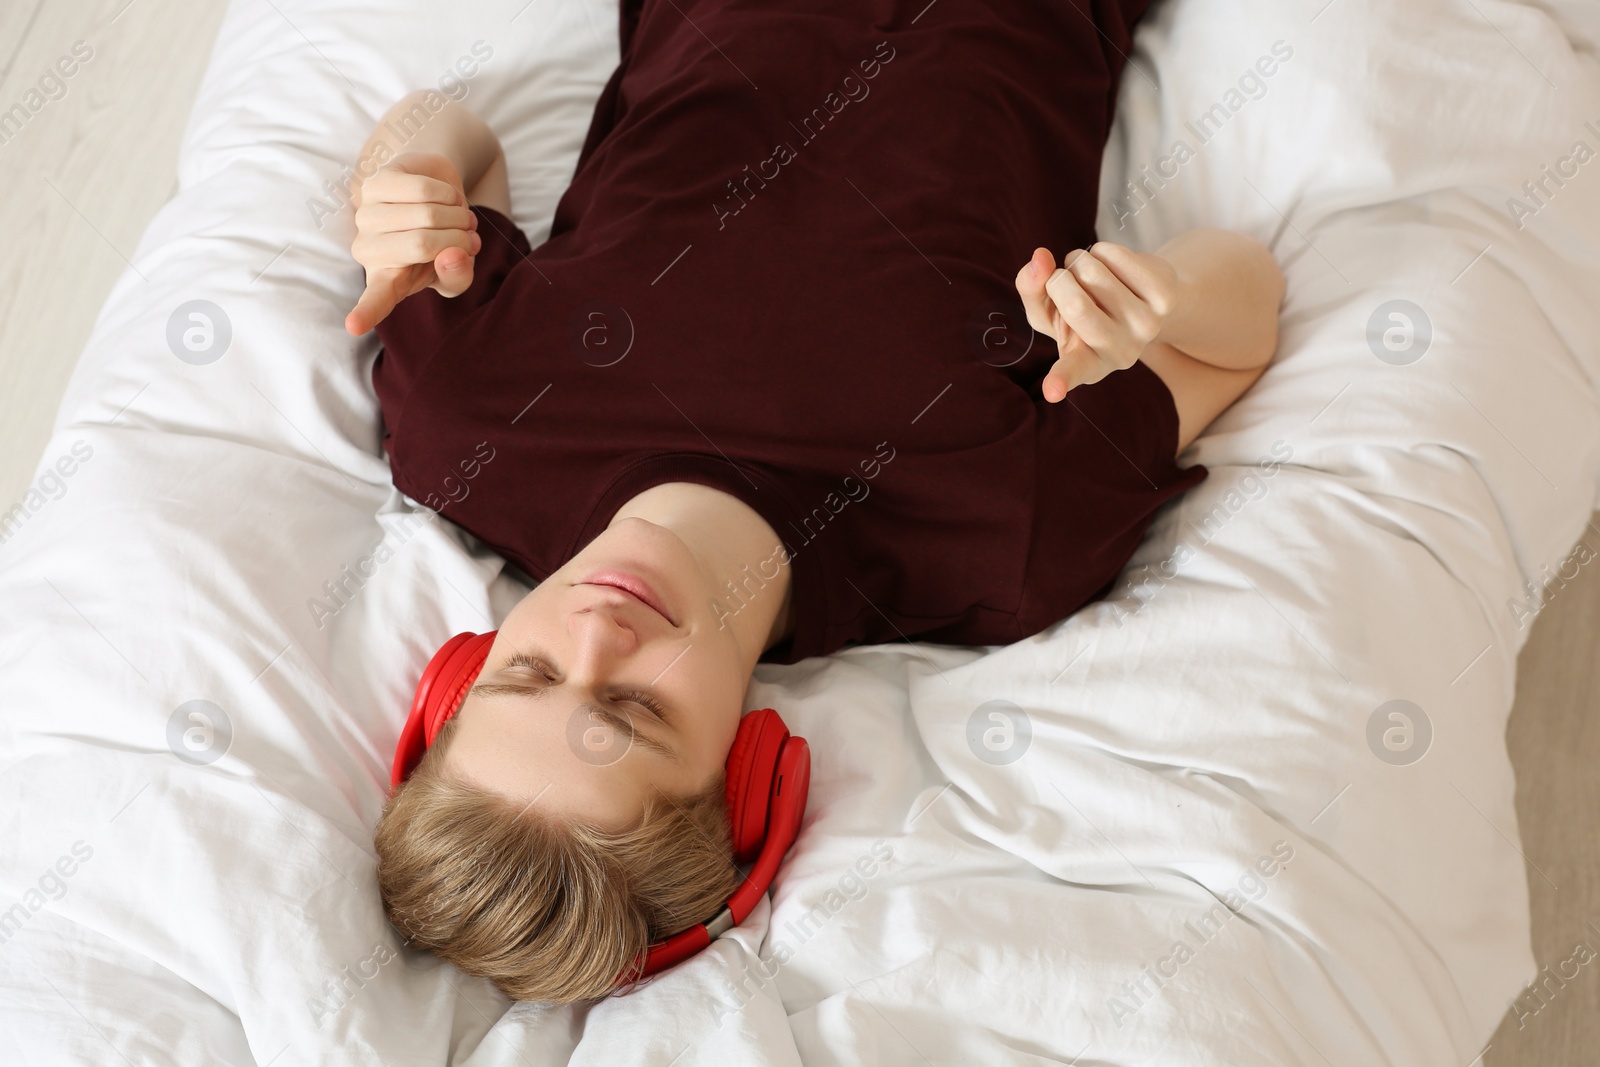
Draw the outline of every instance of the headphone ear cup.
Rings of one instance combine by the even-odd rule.
[[[742,717],[725,765],[726,794],[734,859],[741,864],[753,861],[760,853],[766,837],[772,788],[780,752],[790,733],[775,710],[768,708],[752,711]]]
[[[773,709],[760,709],[742,717],[726,765],[727,798],[736,860],[751,867],[716,918],[695,925],[653,945],[616,979],[621,987],[672,966],[694,955],[731,927],[743,922],[772,884],[782,860],[797,839],[808,798],[811,766],[809,747],[804,738],[792,737],[782,720]]]
[[[460,633],[448,640],[431,658],[418,683],[408,717],[399,738],[391,771],[391,786],[398,787],[420,761],[427,747],[431,745],[444,721],[457,710],[466,691],[481,670],[497,631],[484,634]]]
[[[459,708],[468,690],[482,669],[497,631],[472,635],[451,654],[444,658],[425,698],[423,714],[426,743],[431,746],[443,725]]]

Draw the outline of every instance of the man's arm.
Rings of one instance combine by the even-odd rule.
[[[1248,371],[1266,366],[1276,348],[1278,311],[1286,283],[1269,250],[1251,237],[1219,229],[1198,229],[1185,232],[1148,255],[1105,241],[1069,253],[1059,268],[1048,249],[1038,247],[1015,281],[1032,327],[1055,338],[1060,355],[1040,386],[1047,402],[1058,402],[1075,386],[1096,382],[1115,371],[1131,367],[1152,344],[1219,371]]]
[[[1260,242],[1241,233],[1219,229],[1202,228],[1186,231],[1164,244],[1156,254],[1169,262],[1177,275],[1175,302],[1154,340],[1167,343],[1195,360],[1223,369],[1244,370],[1264,366],[1276,349],[1279,308],[1285,292],[1285,280],[1270,251]]]
[[[469,205],[487,206],[509,216],[511,211],[507,166],[501,142],[485,122],[460,103],[448,100],[434,90],[416,90],[397,101],[379,120],[362,149],[353,198],[356,207],[360,206],[360,184],[387,161],[404,152],[436,153],[445,156],[455,168]],[[429,109],[428,102],[436,105],[443,104],[436,112]]]

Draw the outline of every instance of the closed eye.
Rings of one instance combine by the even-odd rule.
[[[639,705],[653,717],[665,724],[670,722],[670,716],[664,704],[651,693],[642,689],[629,689],[617,693],[613,699],[629,701]],[[547,662],[537,657],[520,652],[513,652],[506,661],[504,667],[523,667],[535,671],[549,683],[558,685],[558,678]]]
[[[520,652],[515,652],[507,660],[503,667],[521,666],[532,670],[544,677],[546,681],[553,683],[557,681],[554,673],[544,661]]]
[[[559,678],[545,659],[517,651],[509,656],[500,669],[519,667],[535,672],[543,684],[512,682],[477,682],[470,692],[483,696],[498,696],[515,695],[542,698],[549,688],[560,684]],[[591,703],[580,706],[588,707],[590,714],[610,723],[616,729],[629,734],[644,747],[676,760],[682,760],[680,754],[663,741],[635,728],[625,715],[610,707]],[[670,726],[670,712],[653,694],[641,689],[621,691],[611,698],[640,705],[659,725]]]

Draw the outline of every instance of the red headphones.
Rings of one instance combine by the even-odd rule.
[[[739,864],[753,863],[747,876],[716,916],[649,947],[641,967],[620,977],[619,984],[652,975],[695,954],[744,919],[769,888],[782,859],[798,835],[808,793],[810,772],[809,746],[803,737],[792,736],[778,714],[769,707],[744,714],[726,761],[726,792],[734,857]],[[458,709],[482,668],[497,631],[482,634],[460,633],[445,643],[429,662],[418,685],[407,722],[401,732],[392,768],[391,783],[396,788],[410,775],[443,725]]]

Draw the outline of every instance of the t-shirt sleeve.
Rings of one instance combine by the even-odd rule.
[[[450,299],[427,287],[403,300],[375,329],[382,346],[371,371],[384,419],[384,446],[398,423],[412,384],[422,369],[438,353],[452,332],[496,297],[510,271],[527,260],[532,249],[526,235],[516,223],[494,208],[476,205],[470,209],[478,216],[478,231],[483,244],[474,260],[474,280],[466,291]]]
[[[1204,465],[1177,465],[1178,415],[1169,388],[1142,360],[1097,382],[1074,390],[1060,405],[1047,410],[1039,425],[1038,490],[1034,506],[1032,541],[1017,618],[1021,633],[1033,634],[1108,593],[1161,506],[1204,480],[1208,472]]]

